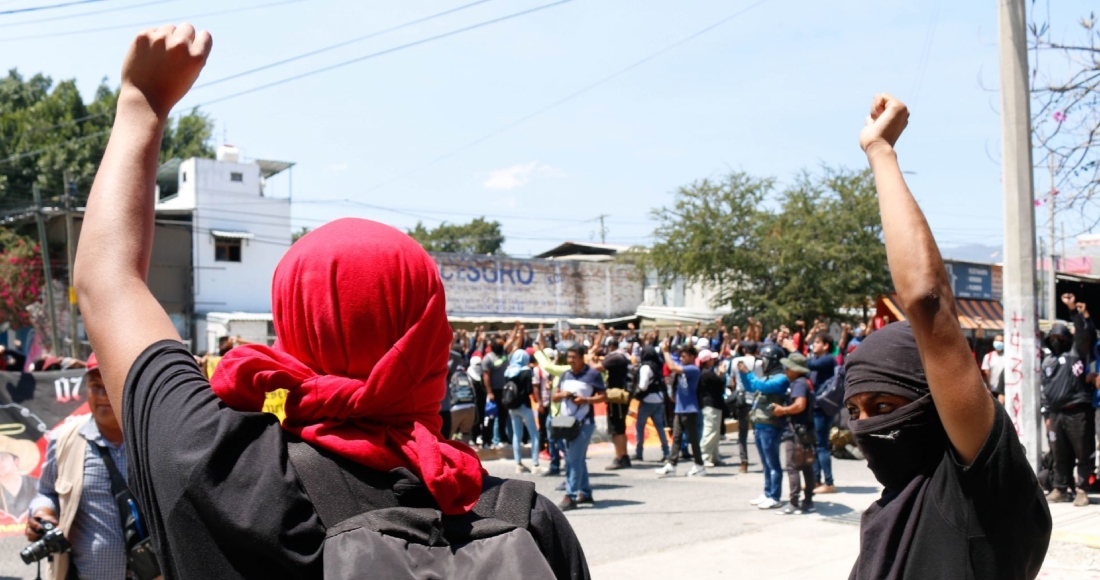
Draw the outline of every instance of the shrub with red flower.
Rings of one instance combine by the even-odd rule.
[[[39,246],[34,240],[17,234],[9,230],[0,229],[0,324],[7,322],[16,328],[30,326],[30,318],[25,307],[39,300],[39,291],[43,286],[42,259]]]

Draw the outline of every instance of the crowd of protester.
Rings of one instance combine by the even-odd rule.
[[[832,430],[843,411],[837,402],[844,391],[837,378],[844,359],[872,329],[886,324],[880,317],[857,325],[839,324],[840,340],[835,340],[822,319],[808,326],[802,321],[766,332],[761,322],[750,317],[744,331],[738,326],[727,327],[721,318],[711,324],[642,329],[630,323],[623,328],[532,330],[517,322],[508,330],[480,327],[454,331],[447,393],[440,408],[446,435],[483,448],[511,449],[517,473],[529,473],[522,446],[529,443],[531,468],[547,462],[541,476],[566,476],[559,489],[566,493],[558,506],[566,511],[593,501],[585,456],[600,413],[606,418],[606,432],[615,452],[607,470],[628,469],[645,460],[647,425],[660,443],[660,453],[652,452],[649,460],[659,463],[658,476],[676,476],[681,459],[692,462],[686,477],[706,476],[708,468],[728,464],[720,453],[719,441],[734,438],[726,433],[727,420],[736,419],[739,473],[748,473],[750,426],[765,470],[764,494],[750,502],[764,510],[784,507],[780,492],[782,471],[788,472],[791,494],[784,514],[813,513],[813,494],[837,492],[832,472],[831,442],[842,429]],[[551,425],[557,416],[573,416],[583,425],[569,440],[555,436]],[[628,450],[627,417],[633,419],[634,451]],[[832,395],[818,405],[814,394],[827,389]]]

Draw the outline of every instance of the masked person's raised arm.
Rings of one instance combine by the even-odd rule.
[[[111,135],[88,200],[74,267],[75,286],[89,338],[97,355],[112,406],[121,419],[123,388],[128,370],[144,349],[160,340],[180,340],[177,330],[146,285],[154,232],[155,181],[160,145],[165,121],[173,106],[186,94],[206,62],[212,43],[209,32],[197,33],[189,23],[177,27],[170,25],[141,32],[130,46],[123,63],[116,115]]]
[[[860,135],[860,145],[866,153],[875,178],[888,261],[895,289],[911,324],[934,403],[946,432],[959,457],[968,464],[975,459],[993,426],[995,409],[959,324],[954,297],[941,255],[922,212],[905,183],[893,146],[907,125],[909,113],[903,102],[885,93],[874,97],[871,112]]]

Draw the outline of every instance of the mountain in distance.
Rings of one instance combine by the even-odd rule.
[[[942,247],[940,249],[942,255],[945,260],[953,260],[986,264],[994,264],[1003,262],[1003,250],[1001,246],[997,246],[980,244],[965,244],[956,246]]]

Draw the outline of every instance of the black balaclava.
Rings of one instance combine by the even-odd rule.
[[[504,356],[504,346],[503,341],[498,339],[493,341],[491,345],[491,351],[498,356]]]
[[[1056,324],[1051,327],[1047,337],[1047,344],[1054,356],[1059,356],[1069,351],[1073,340],[1072,335],[1068,328],[1062,324]]]
[[[849,426],[876,479],[889,490],[900,491],[919,474],[934,469],[943,458],[948,441],[931,396],[913,332],[907,321],[888,325],[867,337],[849,357],[846,366],[846,398],[865,392],[878,392],[901,396],[912,402],[885,415],[849,421]]]

